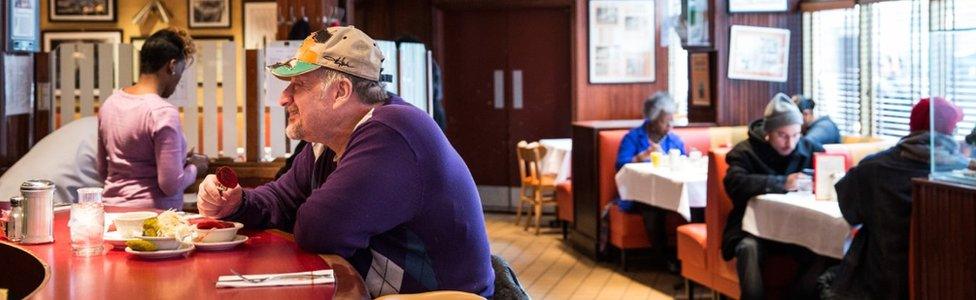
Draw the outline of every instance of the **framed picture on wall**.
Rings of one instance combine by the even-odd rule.
[[[53,22],[66,21],[93,21],[112,22],[116,21],[117,9],[117,0],[48,0],[49,20]],[[11,0],[14,1],[23,1],[21,0]]]
[[[231,4],[230,0],[187,0],[188,22],[190,28],[227,28],[231,27]],[[268,16],[272,18],[273,16]]]
[[[122,30],[106,30],[104,31],[45,31],[42,36],[43,42],[43,52],[50,52],[58,47],[61,43],[108,43],[117,44],[122,42]]]
[[[734,79],[781,82],[787,81],[789,64],[790,30],[776,28],[733,25],[730,30],[728,78]]]
[[[37,0],[9,0],[6,6],[3,10],[3,18],[6,23],[4,26],[9,29],[3,31],[5,35],[3,39],[6,46],[5,48],[7,52],[40,52],[40,32],[39,28],[40,20],[40,2]]]
[[[728,0],[728,11],[731,13],[765,12],[785,12],[789,10],[789,0]]]
[[[709,52],[693,52],[689,54],[689,68],[690,72],[689,77],[689,94],[692,106],[707,107],[711,107],[711,73],[711,61]]]
[[[264,49],[266,44],[276,40],[277,26],[277,18],[268,16],[277,16],[277,3],[273,1],[266,1],[262,2],[244,2],[243,18],[244,49]]]
[[[655,51],[656,39],[655,0],[589,0],[588,42],[588,60],[589,82],[594,84],[609,83],[643,83],[655,81]]]

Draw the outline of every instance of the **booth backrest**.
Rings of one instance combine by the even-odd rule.
[[[598,136],[599,150],[599,164],[598,168],[600,185],[599,190],[600,204],[601,208],[614,198],[616,193],[615,176],[617,171],[615,165],[620,145],[623,138],[629,130],[608,130],[599,132]],[[735,127],[689,127],[675,128],[674,133],[680,136],[685,144],[686,152],[694,148],[704,153],[713,148],[732,145],[746,139],[748,135],[745,126],[737,126]]]
[[[843,154],[849,157],[849,166],[855,166],[866,157],[872,154],[882,151],[895,145],[898,140],[890,139],[873,138],[872,140],[863,139],[864,142],[855,142],[858,140],[847,140],[849,141],[854,141],[850,143],[832,144],[823,145],[825,152],[830,153]]]
[[[727,195],[723,182],[728,169],[726,157],[731,148],[725,147],[721,148],[713,148],[709,153],[707,188],[707,196],[705,214],[707,236],[712,237],[706,245],[707,264],[714,267],[711,271],[715,277],[713,288],[719,292],[737,299],[740,293],[736,284],[737,280],[737,275],[731,263],[723,260],[721,253],[722,237],[728,216],[733,207],[732,201]]]
[[[609,130],[599,132],[599,136],[598,140],[599,144],[599,160],[598,167],[600,187],[599,188],[599,207],[602,209],[614,196],[616,192],[615,178],[616,170],[615,166],[617,156],[622,139],[627,134],[628,130]]]

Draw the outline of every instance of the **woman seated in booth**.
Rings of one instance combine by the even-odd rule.
[[[616,165],[617,170],[621,169],[625,164],[635,162],[646,162],[651,160],[652,153],[660,152],[662,156],[675,149],[682,154],[686,154],[684,143],[680,137],[672,132],[674,115],[676,111],[676,104],[669,94],[663,92],[659,92],[644,101],[643,113],[645,121],[638,127],[631,130],[623,137],[618,153]],[[619,208],[628,212],[638,212],[642,215],[648,236],[655,248],[655,252],[663,256],[669,264],[669,268],[676,269],[676,253],[671,249],[666,249],[665,218],[667,211],[663,209],[637,202],[620,199],[617,203]],[[693,216],[702,214],[693,212]]]
[[[100,175],[105,181],[103,197],[107,205],[134,207],[182,210],[184,190],[195,181],[198,171],[205,171],[207,167],[207,157],[199,155],[187,156],[187,148],[177,107],[165,100],[174,93],[185,69],[192,63],[195,47],[187,31],[176,28],[159,30],[146,39],[140,54],[140,73],[138,81],[135,85],[117,90],[103,102],[98,112],[98,145],[97,166]]]

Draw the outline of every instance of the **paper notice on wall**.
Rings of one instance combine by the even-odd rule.
[[[31,55],[5,55],[3,56],[4,62],[4,79],[5,115],[9,116],[11,115],[26,114],[31,112],[33,100],[33,60]]]
[[[266,49],[264,62],[267,64],[273,64],[286,61],[294,57],[297,50],[301,44],[301,41],[276,41],[278,42],[269,43]],[[276,77],[269,71],[265,71],[265,86],[264,104],[269,107],[277,105],[277,101],[289,83],[288,81],[281,80]]]

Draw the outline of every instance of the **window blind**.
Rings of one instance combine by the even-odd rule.
[[[859,20],[859,7],[845,9],[826,10],[808,13],[804,16],[807,47],[806,59],[805,94],[810,96],[817,104],[816,111],[819,115],[828,116],[837,124],[842,134],[853,135],[861,135],[860,73]]]
[[[976,123],[976,18],[971,18],[976,12],[976,6],[968,1],[950,0],[933,1],[931,8],[931,21],[932,30],[930,39],[931,47],[931,67],[933,71],[930,76],[933,95],[940,95],[960,106],[966,114],[965,118],[957,126],[956,135],[960,137],[970,133]]]
[[[909,132],[909,118],[911,107],[921,96],[928,95],[929,82],[928,57],[928,0],[916,1],[904,0],[900,1],[881,2],[861,6],[868,12],[862,15],[868,18],[866,22],[870,64],[870,84],[872,128],[872,134],[879,135],[901,137]]]

